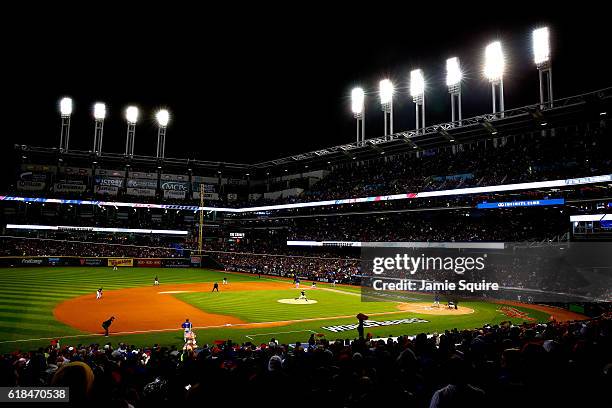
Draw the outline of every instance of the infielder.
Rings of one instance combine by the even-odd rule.
[[[102,288],[99,288],[96,292],[96,299],[101,299],[102,297],[102,292],[103,292]]]

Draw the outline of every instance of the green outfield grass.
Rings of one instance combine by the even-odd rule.
[[[154,275],[159,276],[161,284],[221,281],[224,276],[230,276],[230,282],[259,280],[247,275],[197,269],[177,268],[121,268],[117,271],[104,267],[35,267],[0,269],[0,352],[31,349],[49,344],[48,337],[66,337],[63,343],[78,344],[109,341],[103,338],[76,330],[55,320],[53,314],[54,307],[63,300],[86,294],[93,294],[98,287],[108,290],[151,285]],[[271,336],[285,342],[308,339],[311,333],[324,333],[327,338],[355,338],[356,329],[337,334],[321,328],[356,323],[355,318],[325,318],[341,316],[353,316],[359,312],[372,314],[397,311],[396,303],[362,302],[357,288],[338,286],[333,291],[305,289],[309,297],[319,302],[312,305],[291,305],[278,303],[277,299],[297,297],[297,291],[289,286],[287,290],[215,293],[185,293],[176,295],[179,299],[208,312],[235,316],[247,322],[267,322],[312,319],[275,327],[212,328],[196,330],[199,343],[228,339],[238,342],[252,341],[256,343],[267,342]],[[452,328],[473,328],[510,319],[496,311],[498,305],[481,302],[464,302],[460,305],[473,308],[476,313],[459,316],[437,316],[405,312],[373,317],[378,321],[394,320],[412,317],[422,318],[429,323],[416,323],[373,328],[366,330],[376,336],[437,332]],[[124,341],[140,345],[160,344],[182,346],[182,333],[178,331],[110,336],[112,342]],[[538,320],[545,320],[548,316],[544,313],[524,308],[519,308]],[[324,284],[318,284],[320,289],[331,288]],[[430,301],[430,297],[423,296],[423,300]],[[194,322],[196,327],[205,323]],[[521,324],[521,319],[512,319]]]

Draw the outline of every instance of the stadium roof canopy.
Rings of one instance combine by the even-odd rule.
[[[23,156],[31,160],[39,158],[49,162],[50,160],[89,163],[96,161],[103,165],[127,166],[145,168],[161,165],[165,168],[199,171],[216,171],[221,170],[245,174],[250,171],[252,176],[268,171],[281,169],[296,172],[303,172],[306,167],[310,170],[315,170],[355,159],[365,160],[379,157],[383,154],[389,155],[475,142],[497,137],[517,135],[549,128],[566,126],[598,120],[603,112],[611,113],[612,97],[612,86],[603,89],[554,101],[553,108],[546,107],[536,104],[508,110],[501,113],[490,113],[456,121],[429,126],[418,130],[398,132],[391,135],[367,139],[362,143],[354,142],[272,160],[250,164],[174,158],[161,159],[151,156],[139,156],[127,157],[121,153],[103,153],[97,157],[92,151],[71,150],[63,153],[57,148],[15,145],[15,149]],[[231,140],[231,134],[226,137]]]

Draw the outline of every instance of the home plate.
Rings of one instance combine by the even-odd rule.
[[[192,291],[161,291],[163,292],[158,292],[158,294],[172,294],[187,293],[194,292]]]

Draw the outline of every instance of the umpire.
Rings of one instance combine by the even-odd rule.
[[[109,335],[109,328],[114,320],[116,319],[114,318],[116,317],[112,316],[107,320],[105,320],[102,324],[103,329],[104,327],[105,332],[105,336],[108,337]]]

